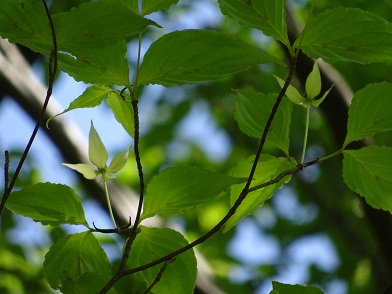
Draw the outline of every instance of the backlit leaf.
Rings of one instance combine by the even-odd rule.
[[[53,44],[48,18],[41,0],[32,0],[28,1],[24,0],[1,0],[0,19],[0,36],[3,38],[7,38],[10,42],[22,44],[37,52],[43,53],[49,55]]]
[[[285,284],[274,281],[272,282],[273,286],[273,290],[268,294],[323,294],[322,290],[316,287],[308,285],[293,285]]]
[[[313,68],[306,81],[305,86],[307,97],[308,99],[312,99],[319,95],[321,91],[321,78],[319,68],[317,62],[314,62]]]
[[[305,54],[315,59],[320,58],[329,63],[340,61],[345,61],[358,62],[364,64],[376,62],[382,62],[392,63],[392,52],[390,49],[392,45],[392,24],[379,16],[354,8],[347,8],[340,7],[331,9],[312,17],[305,31],[301,48]],[[299,47],[300,38],[299,37],[293,47]]]
[[[75,193],[73,189],[65,185],[49,183],[40,183],[33,185],[24,187],[22,190],[12,192],[6,204],[7,208],[15,213],[31,218],[35,221],[50,225],[67,224],[80,224],[87,225],[80,199]]]
[[[290,47],[290,43],[288,39],[286,23],[286,18],[284,8],[285,0],[265,0],[261,1],[255,0],[218,0],[222,13],[237,20],[241,23],[249,27],[258,29],[266,35],[271,36],[280,41],[288,47]]]
[[[367,136],[372,136],[377,133],[392,130],[392,117],[391,113],[392,105],[392,99],[390,99],[392,91],[392,84],[384,82],[369,85],[355,93],[354,97],[350,106],[348,116],[349,114],[346,139],[344,143],[344,147],[348,145],[351,142],[365,138]]]
[[[102,285],[110,279],[111,275],[111,270],[109,261],[104,251],[95,237],[91,232],[81,233],[68,235],[60,239],[54,244],[51,247],[45,257],[44,266],[44,274],[47,281],[53,289],[60,289],[64,283],[69,285],[65,287],[77,286],[77,280],[87,278],[82,274],[93,273],[95,277],[100,276],[101,280],[96,280],[95,282]],[[78,293],[87,293],[82,291]],[[91,275],[89,279],[91,280]]]
[[[152,44],[145,55],[140,69],[139,80],[140,84],[161,84],[166,86],[214,80],[248,69],[253,65],[277,61],[275,58],[252,46],[238,39],[220,32],[209,30],[185,30],[183,31],[176,31],[165,35]]]
[[[82,4],[66,12],[54,14],[52,18],[55,26],[58,45],[60,51],[68,52],[76,56],[81,57],[91,56],[93,52],[97,52],[120,41],[124,41],[131,36],[144,31],[148,25],[156,25],[153,21],[143,18],[135,13],[120,1],[103,0]]]
[[[278,94],[267,94],[243,90],[236,90],[238,95],[235,101],[234,111],[234,115],[242,132],[254,138],[261,138],[265,126],[274,104],[277,98]],[[288,155],[289,151],[289,129],[291,121],[292,105],[288,99],[283,99],[279,107],[267,136],[267,139],[271,144],[280,149]]]
[[[126,57],[126,51],[127,49],[125,41],[120,41],[105,47],[98,52],[92,52],[88,57],[78,57],[63,53],[59,53],[58,60],[59,68],[67,73],[77,81],[82,81],[86,83],[106,85],[110,85],[129,86],[129,66]]]
[[[69,107],[62,112],[52,117],[48,120],[46,124],[48,128],[48,126],[50,121],[54,118],[60,115],[75,109],[82,108],[89,108],[94,107],[100,105],[103,100],[109,93],[113,91],[111,88],[101,85],[92,85],[85,90],[82,95],[81,95],[72,102],[70,103]]]
[[[392,148],[386,147],[372,146],[370,147],[365,147],[358,150],[346,150],[343,152],[344,156],[343,163],[343,175],[346,185],[353,191],[364,197],[367,203],[373,207],[378,209],[382,209],[387,211],[392,212]]]
[[[153,12],[155,12],[161,9],[167,10],[171,5],[177,4],[179,0],[143,0],[142,5],[142,15],[147,15]]]
[[[234,226],[244,217],[254,212],[255,209],[263,205],[264,202],[272,196],[274,192],[282,187],[284,183],[286,183],[291,179],[291,175],[284,178],[277,183],[254,191],[249,193],[238,208],[233,216],[229,219],[224,228],[224,232],[226,232]],[[251,187],[257,186],[273,179],[284,171],[295,167],[295,160],[281,157],[276,157],[266,154],[262,154],[261,156],[252,181]],[[254,156],[239,162],[232,176],[241,177],[247,177],[251,169],[254,160]],[[230,192],[230,203],[232,207],[238,198],[243,188],[243,185],[232,185]]]
[[[128,261],[128,266],[132,268],[143,265],[171,253],[189,244],[186,240],[179,232],[166,228],[150,228],[141,226],[141,231],[137,236],[132,246],[132,249]],[[167,294],[173,293],[174,288],[176,293],[193,293],[196,281],[197,269],[196,259],[193,250],[189,250],[177,256],[174,261],[169,264],[164,272],[160,281],[152,288],[152,293]],[[163,264],[163,263],[137,273],[136,274],[139,279],[144,280],[148,286],[154,281]]]
[[[94,127],[92,120],[91,123],[89,134],[89,158],[91,162],[92,163],[99,169],[107,168],[106,167],[106,163],[108,159],[108,153],[99,135]]]
[[[234,184],[242,183],[246,180],[242,178],[237,178],[218,173],[205,169],[197,167],[185,166],[187,167],[179,167],[169,168],[154,176],[148,185],[146,195],[142,219],[151,217],[158,213],[163,215],[176,214],[181,213],[188,209],[193,209],[197,205],[207,201],[219,195],[225,189]]]
[[[119,91],[114,91],[108,95],[108,106],[111,108],[116,119],[123,127],[126,132],[132,137],[134,137],[134,117],[133,108],[131,104],[129,94],[125,91],[122,98]]]

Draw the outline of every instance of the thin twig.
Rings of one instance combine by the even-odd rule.
[[[166,260],[158,273],[156,277],[152,283],[143,293],[144,294],[145,294],[149,293],[152,289],[160,280],[163,274],[167,268],[169,264],[176,260],[173,258],[171,259]]]
[[[4,178],[5,188],[5,192],[8,188],[9,182],[9,165],[10,161],[9,158],[9,154],[8,150],[5,150],[5,155],[4,172]]]
[[[57,54],[58,50],[57,47],[57,43],[55,31],[52,19],[47,5],[45,1],[46,0],[42,0],[50,25],[51,30],[52,34],[53,45],[53,49],[51,52],[49,60],[49,83],[45,99],[34,129],[30,138],[23,153],[13,176],[7,189],[5,189],[0,205],[0,216],[15,184],[26,158],[28,154],[42,122],[49,101],[52,94],[53,86],[57,69]]]
[[[262,135],[253,165],[251,170],[246,184],[235,203],[228,212],[217,225],[204,235],[187,245],[163,257],[151,262],[141,266],[124,271],[123,276],[129,275],[146,269],[156,265],[174,257],[204,242],[209,238],[220,230],[225,224],[234,214],[238,208],[249,192],[249,188],[252,180],[263,148],[265,143],[266,137],[275,115],[278,109],[280,103],[290,83],[294,73],[296,65],[297,58],[296,54],[292,57],[290,69],[284,85],[279,94],[268,119]],[[284,175],[278,175],[279,180],[288,174],[283,171]],[[295,171],[296,172],[302,169],[303,165],[299,165]]]

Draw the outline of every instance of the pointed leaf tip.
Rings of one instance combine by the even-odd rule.
[[[92,163],[99,169],[106,168],[106,163],[108,159],[108,153],[99,135],[94,127],[92,120],[89,135],[89,158]]]

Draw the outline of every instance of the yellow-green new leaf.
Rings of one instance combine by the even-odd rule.
[[[290,85],[289,85],[287,89],[285,94],[292,102],[296,104],[301,105],[305,104],[307,100],[302,96],[294,86]],[[282,89],[284,87],[285,81],[276,76],[275,77],[279,84]]]
[[[313,68],[306,81],[305,86],[307,97],[308,99],[312,99],[319,95],[321,91],[321,78],[319,68],[317,62],[314,62]]]
[[[63,163],[61,164],[80,173],[87,179],[93,180],[99,173],[98,170],[93,169],[92,167],[87,164],[73,164]]]

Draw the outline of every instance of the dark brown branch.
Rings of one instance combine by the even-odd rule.
[[[5,151],[5,155],[4,172],[4,179],[5,187],[5,191],[8,190],[9,180],[9,165],[10,161],[9,158],[9,154],[8,150]]]
[[[49,84],[46,95],[45,100],[38,118],[35,127],[19,162],[14,174],[7,189],[5,189],[0,205],[0,216],[15,184],[23,165],[32,145],[37,134],[41,124],[43,120],[44,114],[52,94],[53,86],[57,69],[57,42],[54,27],[50,13],[47,5],[45,1],[46,0],[42,0],[49,22],[51,28],[53,44],[53,48],[51,52],[49,63]]]

